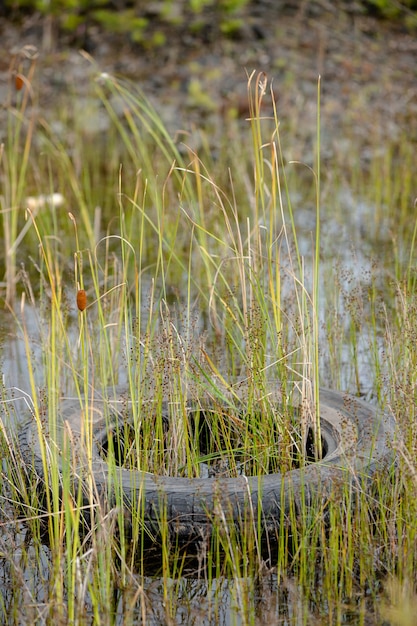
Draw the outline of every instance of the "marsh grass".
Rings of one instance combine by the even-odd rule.
[[[36,128],[23,95],[18,109],[10,107],[10,139],[2,154],[2,231],[7,256],[5,299],[24,347],[27,376],[24,415],[35,421],[40,440],[46,489],[42,489],[21,463],[14,424],[19,421],[10,389],[3,389],[1,447],[3,461],[2,488],[6,514],[1,551],[10,584],[2,584],[0,606],[6,623],[172,623],[187,616],[187,623],[263,623],[285,619],[294,624],[311,624],[321,618],[342,624],[347,604],[360,616],[365,609],[377,613],[384,576],[415,585],[416,490],[415,445],[415,302],[412,294],[415,235],[410,236],[406,257],[394,256],[390,305],[386,304],[377,278],[378,266],[364,280],[333,272],[323,296],[320,140],[320,87],[318,94],[315,164],[286,164],[281,143],[279,111],[274,103],[272,118],[262,117],[262,101],[271,97],[267,77],[261,73],[248,76],[250,147],[229,164],[177,145],[146,98],[134,86],[99,72],[94,83],[96,98],[111,120],[105,159],[75,127],[75,143],[69,147],[42,121]],[[328,499],[294,505],[280,520],[275,537],[262,535],[262,521],[249,506],[236,529],[218,500],[213,508],[213,536],[199,544],[193,561],[169,532],[162,506],[157,532],[143,525],[143,498],[127,502],[120,483],[121,466],[166,475],[195,477],[211,471],[232,475],[284,472],[305,461],[306,436],[311,427],[315,435],[315,454],[320,457],[319,394],[323,350],[339,372],[347,345],[355,390],[361,391],[360,352],[364,335],[379,401],[392,409],[400,424],[398,473],[376,477],[371,491],[357,479],[355,486],[342,484]],[[121,398],[119,430],[107,413],[108,434],[102,453],[109,466],[109,493],[99,495],[92,468],[94,399],[116,394]],[[308,171],[315,201],[315,230],[307,236],[307,255],[290,195],[294,168]],[[66,395],[78,400],[84,418],[78,436],[66,429],[57,447],[60,402]],[[401,199],[402,233],[409,218],[406,199],[412,177],[404,173],[403,184],[394,189],[382,185],[376,190],[382,212],[394,197]],[[39,193],[63,192],[66,206],[25,206],[26,182],[37,180]],[[280,380],[282,407],[279,411],[269,396],[268,380]],[[248,397],[243,410],[230,382],[246,379]],[[86,310],[76,310],[76,293],[85,288],[88,298]],[[320,313],[324,299],[331,315],[323,334]],[[42,157],[29,153],[34,135],[43,147]],[[249,188],[243,158],[253,165],[253,184]],[[294,396],[302,394],[301,413],[292,409]],[[187,405],[197,397],[210,400],[197,402],[191,418]],[[24,170],[18,176],[17,159],[24,154]],[[74,472],[81,476],[83,488],[74,488]],[[387,178],[396,163],[386,160]],[[130,510],[131,526],[125,525],[125,509]],[[157,539],[158,551],[146,550]],[[354,606],[357,598],[368,605]],[[386,590],[394,598],[394,585]],[[378,175],[371,167],[370,180]]]

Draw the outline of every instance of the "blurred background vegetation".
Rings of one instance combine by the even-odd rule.
[[[213,40],[219,34],[228,37],[244,37],[250,10],[262,4],[267,9],[268,2],[260,2],[255,0],[59,0],[5,0],[0,6],[3,16],[16,21],[35,15],[53,20],[54,27],[67,34],[73,35],[75,40],[79,40],[88,28],[97,27],[108,33],[126,35],[131,41],[151,48],[166,44],[171,30],[175,28],[184,33],[201,34]],[[322,0],[288,0],[281,3],[284,10],[293,9],[294,11],[341,10],[356,14],[371,14],[386,19],[394,20],[408,28],[417,28],[417,0],[338,0],[330,4]]]

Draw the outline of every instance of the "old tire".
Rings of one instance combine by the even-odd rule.
[[[348,484],[357,489],[363,489],[374,475],[392,464],[394,454],[391,445],[394,435],[394,422],[391,416],[356,398],[342,393],[323,389],[320,393],[321,430],[326,452],[322,460],[282,474],[229,478],[193,479],[161,476],[120,468],[111,470],[96,447],[89,465],[82,450],[71,450],[71,458],[76,460],[76,467],[72,470],[74,490],[81,485],[85,494],[85,505],[91,504],[91,489],[85,489],[86,477],[93,475],[95,486],[94,492],[109,506],[114,504],[113,490],[115,470],[122,490],[125,523],[130,526],[132,510],[139,511],[145,531],[153,537],[157,536],[163,522],[178,541],[186,541],[210,534],[214,521],[220,517],[238,528],[251,519],[262,523],[263,530],[270,534],[277,529],[289,510],[304,510],[319,498],[324,500]],[[34,419],[22,428],[19,437],[20,452],[27,467],[37,476],[39,485],[45,483],[44,467],[39,429]],[[60,406],[58,442],[51,442],[49,435],[41,435],[48,448],[56,443],[61,451],[63,431],[71,432],[71,445],[76,447],[81,426],[79,401],[65,399]],[[103,421],[103,401],[95,400],[93,408],[94,419],[93,428],[97,440],[103,440],[107,428]],[[57,456],[59,465],[65,462],[61,453]]]

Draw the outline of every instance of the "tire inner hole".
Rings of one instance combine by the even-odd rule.
[[[196,447],[199,469],[198,476],[207,478],[219,475],[231,476],[240,474],[253,475],[259,472],[259,467],[251,459],[251,455],[245,448],[245,435],[247,444],[251,437],[250,429],[246,428],[244,437],[234,421],[229,433],[217,429],[213,434],[213,410],[189,410],[188,417],[188,430],[187,435],[192,445]],[[104,434],[98,442],[99,453],[107,463],[111,454],[113,464],[119,467],[138,469],[137,459],[149,456],[148,446],[152,436],[154,443],[158,441],[160,450],[163,454],[168,455],[173,453],[171,421],[165,416],[162,417],[162,429],[155,427],[155,431],[148,434],[148,445],[144,428],[137,433],[129,416],[125,415],[122,420],[119,416],[118,422]],[[303,464],[311,464],[326,457],[329,447],[325,436],[321,435],[321,456],[317,458],[314,432],[312,428],[308,429],[303,450],[300,434],[294,426],[287,444],[287,458],[281,465],[278,456],[282,455],[282,435],[278,431],[272,432],[263,455],[276,458],[271,462],[263,462],[262,473],[275,473],[299,468]],[[235,419],[242,424],[248,424],[247,416],[243,413]],[[145,470],[150,472],[154,469],[151,464]]]

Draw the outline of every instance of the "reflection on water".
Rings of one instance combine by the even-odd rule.
[[[319,600],[316,607],[306,599],[294,580],[279,578],[273,568],[257,576],[228,579],[206,570],[203,561],[181,563],[181,576],[161,575],[163,565],[160,554],[153,554],[151,549],[141,566],[141,574],[131,570],[128,584],[122,589],[115,584],[111,598],[115,624],[125,624],[127,614],[133,623],[160,624],[164,623],[207,624],[284,624],[300,625],[314,623],[316,611],[324,612]],[[337,357],[338,373],[333,372],[329,351],[322,352],[321,361],[324,380],[348,390],[356,391],[356,379],[360,380],[361,390],[372,393],[373,379],[370,346],[375,341],[383,343],[382,337],[376,337],[362,324],[356,340],[354,359],[349,328],[350,320],[349,299],[353,293],[357,303],[364,299],[371,280],[372,266],[365,246],[355,250],[353,243],[340,248],[341,228],[349,232],[357,242],[362,240],[361,223],[341,226],[337,220],[324,219],[322,230],[323,253],[320,268],[323,284],[338,284],[337,307],[337,314],[342,318]],[[7,499],[7,479],[3,484],[0,544],[0,592],[3,599],[4,614],[18,614],[22,623],[34,623],[48,612],[48,590],[53,581],[51,571],[51,554],[46,544],[35,545],[22,524],[14,521],[14,511]],[[12,434],[17,423],[30,417],[31,405],[29,376],[26,350],[19,312],[16,318],[5,312],[1,329],[1,366],[3,393],[1,414],[4,428]],[[36,387],[41,388],[45,385],[41,341],[45,342],[48,330],[33,309],[26,305],[24,311],[25,331],[30,338],[30,357],[35,367]],[[311,233],[314,228],[312,211],[296,215],[300,223],[300,249],[309,264],[311,252]],[[366,611],[366,606],[339,608],[339,618],[346,624],[357,622]],[[92,617],[95,612],[88,591],[87,579],[81,578],[79,583],[84,613]],[[329,294],[324,288],[321,292],[321,329],[323,341],[327,346],[326,325]],[[80,570],[88,579],[88,568],[80,562]],[[73,340],[77,341],[79,328],[67,331],[74,334]],[[367,623],[372,624],[372,618],[367,611]],[[167,604],[167,593],[171,595],[172,604]]]
[[[288,624],[299,626],[317,623],[317,615],[330,610],[318,595],[316,603],[305,597],[298,583],[288,575],[283,578],[278,576],[273,566],[265,565],[265,570],[250,576],[227,578],[215,570],[208,571],[203,556],[178,562],[168,568],[154,547],[146,553],[138,569],[131,568],[126,582],[119,585],[117,576],[112,577],[108,601],[113,623],[121,626],[127,622],[155,625],[170,623],[175,624],[227,625],[252,623],[261,625]],[[18,624],[42,623],[49,611],[48,598],[56,573],[51,571],[51,552],[46,544],[35,544],[22,523],[14,519],[15,512],[7,498],[6,483],[3,479],[0,545],[0,592],[3,607],[0,614],[18,616]],[[30,416],[29,385],[25,347],[18,327],[11,319],[7,329],[3,328],[2,367],[4,384],[2,412],[3,424],[9,432],[14,429],[15,423]],[[95,608],[88,587],[90,551],[87,545],[82,557],[76,557],[79,574],[78,589],[79,609],[87,620],[93,621]],[[369,626],[373,624],[372,617],[364,603],[359,602],[357,606],[337,607],[340,623],[355,624],[366,614]],[[38,330],[37,321],[30,328],[32,356],[35,362],[41,355],[36,353]],[[369,367],[366,360],[367,344],[364,339],[363,352],[363,368]]]
[[[0,364],[3,385],[6,389],[12,387],[20,388],[28,392],[30,388],[27,363],[27,358],[23,338],[18,336],[18,330],[15,321],[12,316],[8,316],[8,325],[3,324],[0,328]]]
[[[108,613],[101,616],[102,622],[119,626],[126,624],[145,624],[151,626],[166,624],[194,624],[204,626],[238,626],[250,623],[262,626],[276,625],[309,626],[336,623],[356,625],[363,622],[365,615],[368,626],[380,624],[377,617],[373,617],[365,600],[359,599],[357,604],[335,607],[321,605],[319,592],[316,601],[306,598],[299,584],[291,576],[279,578],[273,569],[262,571],[253,576],[228,578],[220,577],[214,578],[201,568],[193,574],[177,577],[148,575],[145,566],[142,575],[130,571],[125,584],[108,589]],[[3,624],[19,623],[23,625],[48,623],[49,606],[48,601],[49,588],[54,584],[54,574],[50,570],[51,554],[45,545],[33,546],[22,527],[19,531],[6,525],[0,537],[1,564],[0,571],[0,594],[2,601],[0,612]],[[88,583],[88,552],[78,564],[79,576],[76,601],[85,623],[94,623],[94,607],[87,591]],[[150,573],[154,569],[150,563]]]

